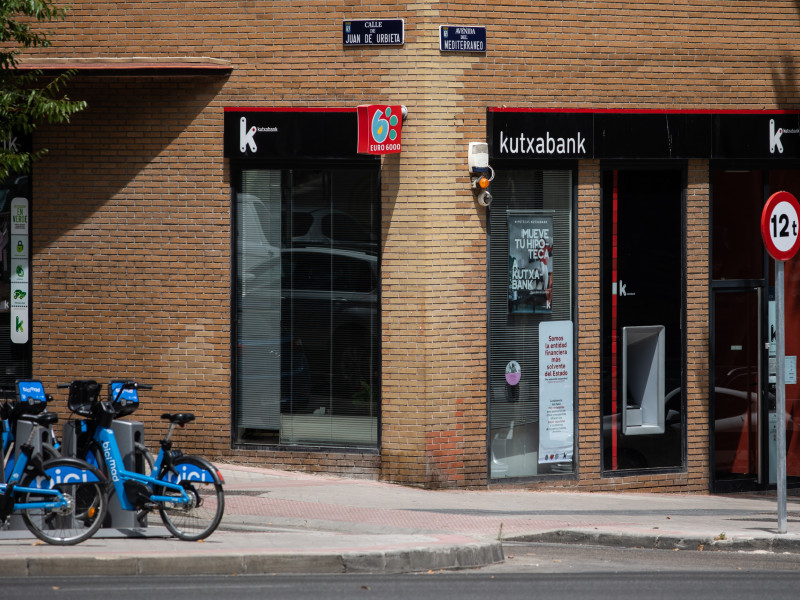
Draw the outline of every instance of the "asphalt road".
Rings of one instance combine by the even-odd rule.
[[[661,550],[649,548],[633,548],[560,544],[515,543],[503,542],[505,558],[504,562],[480,568],[480,572],[489,574],[514,573],[631,573],[648,572],[652,573],[681,572],[705,572],[711,574],[725,572],[753,572],[776,571],[795,572],[800,583],[800,555],[792,553],[778,553],[762,551],[744,552],[727,552],[684,550]]]
[[[367,600],[474,600],[495,598],[528,600],[542,598],[553,600],[591,598],[595,600],[653,600],[681,598],[701,598],[709,600],[748,600],[759,597],[772,599],[796,598],[799,579],[796,573],[763,571],[734,573],[672,572],[547,574],[519,573],[496,574],[474,573],[405,575],[233,576],[154,577],[43,579],[28,578],[23,581],[3,581],[3,596],[7,598],[82,600],[89,598],[194,600],[211,599],[262,600],[267,597],[284,600],[349,600],[362,598]]]
[[[701,597],[705,600],[740,600],[762,597],[773,599],[796,598],[800,583],[800,557],[794,554],[682,551],[540,544],[506,545],[506,563],[476,570],[460,571],[437,571],[399,575],[370,574],[314,575],[268,575],[230,576],[5,578],[2,584],[2,598],[78,600],[112,597],[116,600],[196,600],[211,599],[262,600],[267,597],[288,600],[383,600],[412,598],[416,600],[483,600],[494,597],[529,600],[539,598],[550,600],[591,598],[595,600],[651,600]]]

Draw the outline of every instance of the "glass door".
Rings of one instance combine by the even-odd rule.
[[[776,368],[774,282],[774,263],[765,253],[758,225],[764,203],[771,194],[784,190],[800,198],[800,170],[723,170],[712,170],[712,261],[714,378],[711,409],[714,443],[712,458],[715,491],[765,489],[776,484],[777,478]],[[785,263],[785,348],[788,365],[796,365],[800,350],[800,261],[796,258]],[[800,389],[795,376],[787,381],[785,388],[786,399],[787,483],[793,487],[800,485],[800,420]]]
[[[768,452],[768,409],[774,411],[774,397],[769,408],[767,364],[768,341],[765,329],[768,303],[768,284],[765,255],[758,225],[763,205],[768,193],[768,181],[763,170],[712,170],[712,332],[711,348],[713,352],[710,412],[712,439],[711,461],[714,492],[761,489],[769,485],[765,456]]]
[[[761,291],[758,287],[744,290],[718,291],[714,293],[714,330],[713,413],[714,469],[716,482],[723,480],[755,483],[761,481],[761,438],[758,419],[762,413],[762,334],[760,325],[761,305]]]

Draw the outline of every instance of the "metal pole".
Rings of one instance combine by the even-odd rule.
[[[777,437],[776,441],[777,467],[778,533],[787,533],[787,518],[786,495],[787,488],[786,471],[786,454],[785,383],[785,347],[784,330],[785,326],[784,311],[784,262],[776,259],[776,276],[775,280],[776,288],[776,348],[777,352],[776,363],[776,429]]]

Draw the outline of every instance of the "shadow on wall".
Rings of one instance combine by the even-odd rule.
[[[191,196],[225,194],[227,189],[222,167],[223,118],[221,110],[208,114],[202,114],[219,94],[227,77],[103,78],[77,75],[70,84],[67,92],[71,98],[86,100],[89,107],[72,117],[70,124],[40,127],[34,135],[35,148],[45,147],[50,151],[34,168],[34,195],[37,207],[37,246],[46,248],[65,233],[90,220],[93,214],[112,201],[117,206],[130,205],[133,213],[140,204],[148,205],[167,194],[174,200],[184,194]],[[201,121],[214,119],[211,124]]]
[[[782,65],[780,68],[772,67],[771,72],[776,103],[778,108],[786,110],[797,109],[800,101],[800,83],[798,79],[796,70],[797,66],[797,62],[793,56],[788,55],[784,55],[780,58]],[[800,20],[800,0],[795,0],[794,5],[798,15],[798,20]]]
[[[780,109],[789,110],[796,110],[800,101],[800,85],[797,74],[797,62],[793,56],[784,55],[781,59],[782,66],[779,68],[774,67],[771,69],[772,73],[773,86],[776,103]]]

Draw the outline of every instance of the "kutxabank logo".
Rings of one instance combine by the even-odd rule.
[[[800,128],[788,129],[781,127],[776,127],[775,119],[770,119],[769,124],[769,137],[770,153],[775,155],[776,149],[779,154],[784,154],[784,149],[781,138],[785,134],[800,134]]]
[[[258,129],[253,125],[248,132],[247,123],[245,116],[240,118],[240,152],[245,153],[248,145],[250,148],[251,152],[257,152],[257,147],[254,137]]]
[[[501,155],[515,155],[519,154],[540,155],[576,155],[581,156],[587,154],[586,145],[586,139],[579,130],[573,136],[561,137],[552,134],[548,130],[542,135],[535,135],[529,136],[524,133],[509,135],[502,129],[499,133],[499,151]]]
[[[253,126],[248,129],[246,117],[240,117],[240,152],[245,153],[249,147],[250,152],[255,153],[257,150],[257,145],[255,141],[255,134],[264,132],[269,133],[276,133],[279,129],[276,127],[259,127]]]

